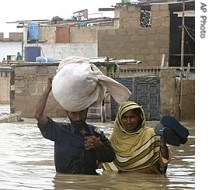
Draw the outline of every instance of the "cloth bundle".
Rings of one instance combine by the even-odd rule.
[[[113,98],[114,98],[116,102],[120,104],[127,100],[131,94],[130,90],[126,87],[113,79],[105,75],[93,64],[91,64],[89,59],[81,57],[73,56],[69,56],[60,62],[57,70],[52,82],[52,92],[54,97],[64,109],[68,111],[75,112],[83,110],[97,102],[102,102],[105,96],[107,90]]]

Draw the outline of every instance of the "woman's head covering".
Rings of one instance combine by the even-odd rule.
[[[110,140],[115,151],[119,153],[120,154],[126,155],[126,154],[130,155],[135,151],[136,147],[142,146],[140,144],[145,140],[145,136],[148,136],[150,129],[148,132],[148,127],[145,126],[146,118],[145,120],[145,115],[143,109],[140,105],[133,101],[127,101],[122,104],[121,105],[118,109],[117,115],[114,124],[113,131],[111,135]],[[123,128],[121,119],[123,114],[128,111],[137,108],[141,109],[141,112],[143,116],[143,120],[141,124],[138,129],[134,132],[128,132]],[[152,133],[152,135],[154,134],[154,130],[152,130],[150,134]]]
[[[139,114],[140,114],[139,116],[142,120],[142,122],[139,127],[139,129],[145,125],[146,118],[145,115],[143,108],[140,105],[133,101],[127,101],[122,104],[121,105],[118,109],[118,110],[115,122],[121,129],[123,131],[126,133],[129,133],[127,132],[126,132],[122,125],[121,119],[123,115],[124,114],[128,111],[139,108],[140,110]],[[138,131],[137,132],[138,134]]]
[[[141,169],[149,167],[154,164],[158,160],[159,156],[159,137],[155,134],[154,129],[150,127],[146,127],[146,120],[143,108],[140,105],[133,101],[126,101],[119,107],[117,115],[114,124],[113,131],[110,138],[110,141],[115,152],[116,157],[115,158],[114,163],[118,169],[124,171],[129,170],[129,171]],[[121,120],[123,114],[128,111],[138,108],[141,110],[140,115],[143,119],[143,120],[139,127],[137,131],[133,132],[128,132],[123,128]]]

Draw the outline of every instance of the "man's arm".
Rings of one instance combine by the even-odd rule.
[[[109,162],[113,161],[115,155],[112,147],[109,141],[105,136],[103,132],[101,131],[100,135],[99,133],[95,133],[95,135],[97,134],[98,137],[97,137],[93,135],[89,136],[85,136],[85,144],[86,150],[90,150],[92,149],[96,150],[96,154],[98,161],[103,162]]]
[[[42,125],[47,123],[48,122],[48,118],[47,117],[44,113],[45,108],[50,91],[51,93],[52,85],[52,81],[53,77],[48,77],[48,81],[47,86],[44,92],[38,101],[34,112],[34,116],[39,123],[39,124],[43,124]]]
[[[100,162],[112,162],[114,160],[115,154],[110,142],[106,136],[105,136],[104,132],[101,131],[100,134],[100,143],[98,147],[96,149],[96,153],[97,157]]]
[[[112,147],[111,148],[111,144],[107,138],[106,140],[101,143],[103,143],[101,147],[97,149],[96,153],[97,157],[100,162],[112,162],[114,160],[115,154]]]

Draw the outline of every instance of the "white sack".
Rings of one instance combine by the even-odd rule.
[[[93,104],[97,102],[101,102],[105,96],[106,89],[110,93],[113,98],[120,104],[127,100],[130,97],[131,93],[127,88],[113,79],[104,75],[94,64],[90,64],[89,59],[81,57],[70,56],[65,59],[61,61],[58,67],[57,72],[53,79],[52,84],[52,92],[54,97],[60,104],[65,110],[73,112],[80,111],[85,109]]]

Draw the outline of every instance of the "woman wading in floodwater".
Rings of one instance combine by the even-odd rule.
[[[187,129],[182,126],[176,119],[170,116],[165,116],[161,118],[160,123],[154,130],[153,128],[146,126],[146,119],[145,114],[143,109],[140,105],[133,101],[127,101],[120,106],[118,110],[114,124],[113,131],[110,137],[110,141],[114,150],[115,154],[115,160],[111,163],[104,163],[103,165],[106,170],[116,170],[120,173],[129,172],[134,172],[154,174],[162,174],[166,173],[167,167],[171,159],[170,151],[166,143],[171,145],[178,146],[182,143],[182,144],[186,143],[189,133]]]
[[[161,174],[166,172],[167,166],[170,160],[170,153],[168,148],[163,138],[155,134],[154,129],[145,125],[146,120],[144,111],[141,106],[136,103],[132,101],[127,101],[119,107],[115,121],[113,131],[111,135],[110,140],[115,152],[116,156],[113,163],[109,164],[109,163],[104,164],[104,168],[107,170],[115,170],[117,169],[119,173],[128,172],[153,173]]]

